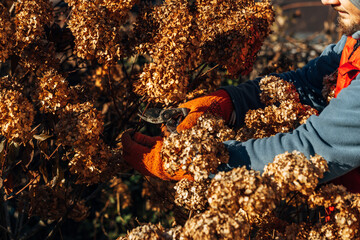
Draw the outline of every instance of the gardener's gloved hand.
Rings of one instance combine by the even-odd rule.
[[[153,137],[147,136],[137,132],[134,133],[133,137],[131,137],[132,131],[128,131],[122,134],[121,140],[123,147],[123,156],[126,161],[136,170],[140,172],[141,174],[154,177],[157,177],[164,180],[175,180],[177,181],[185,178],[193,181],[193,177],[182,170],[180,170],[173,175],[171,175],[165,171],[162,160],[160,154],[161,149],[163,144],[162,137]]]
[[[222,117],[228,125],[230,119],[233,112],[233,104],[229,95],[225,90],[219,90],[208,95],[191,100],[178,106],[180,108],[186,108],[191,109],[189,113],[186,117],[177,127],[177,131],[180,132],[183,130],[188,129],[196,125],[198,118],[205,113],[211,113],[218,116]]]

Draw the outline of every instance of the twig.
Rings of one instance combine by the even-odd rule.
[[[197,80],[200,75],[201,75],[203,71],[207,66],[207,64],[203,64],[201,68],[195,77],[194,80]]]
[[[118,108],[115,97],[113,91],[111,81],[112,81],[111,76],[110,67],[109,65],[107,74],[108,76],[108,83],[110,95],[112,99],[114,106],[115,109],[119,117],[121,118],[122,115],[119,109]]]
[[[36,180],[39,175],[38,173],[32,180],[21,189],[19,191],[7,198],[4,200],[6,201],[10,200],[19,194],[23,191]]]
[[[206,75],[208,73],[215,69],[220,65],[218,64],[216,64],[216,65],[202,74],[201,77]]]

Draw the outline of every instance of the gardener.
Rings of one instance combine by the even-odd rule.
[[[230,154],[229,164],[219,166],[219,170],[228,170],[232,168],[244,166],[261,172],[267,164],[271,162],[276,155],[297,150],[303,153],[308,157],[318,154],[324,157],[328,162],[329,170],[321,181],[326,182],[331,180],[347,187],[349,191],[360,193],[360,74],[360,32],[360,0],[322,0],[323,5],[331,5],[339,14],[339,26],[344,35],[338,43],[329,45],[319,57],[311,61],[302,69],[275,75],[294,84],[300,96],[302,103],[312,106],[321,113],[317,116],[311,116],[306,123],[288,133],[279,133],[272,137],[260,139],[252,139],[245,142],[240,142],[233,140],[224,142]],[[218,114],[224,118],[229,125],[240,127],[243,123],[245,114],[248,110],[262,107],[259,97],[259,78],[239,85],[225,87],[209,95],[192,100],[179,106],[191,109],[189,114],[177,128],[178,132],[190,128],[195,125],[198,117],[208,111]],[[165,172],[160,156],[162,137],[149,137],[136,132],[132,138],[129,133],[125,133],[122,138],[125,160],[143,174],[153,176],[168,180],[178,180],[191,177],[185,173],[180,171],[173,176]],[[338,70],[338,75],[335,96],[328,105],[321,94],[323,77]]]

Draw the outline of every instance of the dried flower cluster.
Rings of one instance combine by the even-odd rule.
[[[215,117],[209,114],[205,114],[198,119],[197,125],[190,129],[182,131],[180,134],[172,134],[164,140],[164,143],[161,152],[165,170],[169,173],[172,174],[180,169],[184,170],[187,172],[191,173],[196,181],[208,178],[210,173],[216,173],[219,165],[228,161],[228,154],[222,142],[230,139],[235,136],[233,131],[225,126],[225,121],[218,117]]]
[[[32,71],[39,73],[40,76],[42,72],[51,71],[58,69],[59,65],[59,61],[56,57],[55,47],[54,43],[42,39],[34,42],[30,44],[25,48],[22,51],[19,55],[21,58],[19,64],[24,67],[25,70]]]
[[[331,99],[333,99],[335,96],[335,91],[337,80],[338,75],[338,71],[336,70],[335,72],[331,74],[324,77],[323,80],[323,85],[322,94],[324,98],[329,103]]]
[[[44,72],[41,78],[39,78],[39,89],[37,92],[37,97],[41,104],[41,110],[45,112],[55,113],[56,111],[65,107],[69,103],[70,97],[70,93],[68,88],[68,84],[65,78],[60,74],[53,70],[48,70],[50,71]]]
[[[273,20],[273,11],[269,1],[258,2],[245,0],[241,1],[195,1],[191,3],[185,0],[177,1],[172,1],[166,1],[161,5],[155,6],[148,16],[144,16],[140,19],[143,23],[147,18],[149,22],[148,27],[141,28],[144,32],[140,34],[139,39],[143,39],[147,36],[153,36],[152,40],[139,45],[139,53],[149,53],[153,61],[145,66],[138,82],[134,83],[136,93],[147,96],[150,101],[168,104],[185,99],[189,83],[200,80],[191,76],[199,65],[214,62],[223,66],[227,67],[229,74],[234,76],[249,73],[257,52],[260,48],[264,39],[269,33],[269,27]]]
[[[96,59],[101,63],[112,63],[119,59],[129,47],[124,44],[129,44],[126,33],[122,27],[127,17],[128,13],[137,0],[123,0],[119,1],[111,0],[98,0],[94,1],[76,0],[67,0],[68,4],[72,7],[72,12],[70,21],[68,23],[71,30],[75,38],[75,52],[78,57],[91,60]]]
[[[332,207],[334,210],[330,214],[329,220],[323,224],[316,224],[311,230],[309,234],[309,239],[318,239],[326,237],[328,239],[356,239],[360,238],[359,226],[360,222],[360,194],[356,194],[348,193],[343,186],[338,186],[331,184],[323,186],[312,194],[308,201],[311,206],[322,206],[328,209]]]
[[[175,187],[174,187],[176,191],[175,199],[175,203],[179,206],[181,206],[189,210],[203,210],[206,208],[207,204],[207,199],[208,189],[210,184],[210,180],[206,179],[207,180],[197,181],[190,181],[186,179],[183,179],[176,183]]]
[[[13,90],[2,89],[0,92],[0,103],[1,101],[0,110],[1,114],[0,119],[0,133],[4,136],[10,141],[22,142],[29,139],[35,114],[35,111],[33,106],[25,96],[19,91]]]
[[[164,235],[164,231],[161,225],[158,226],[153,224],[146,224],[135,228],[131,231],[130,231],[126,237],[120,237],[116,240],[163,240],[165,239]]]
[[[152,18],[157,22],[158,28],[151,45],[145,44],[141,46],[140,51],[144,51],[148,50],[153,62],[145,66],[138,82],[134,85],[136,94],[147,96],[150,100],[167,104],[184,99],[185,98],[190,77],[187,71],[196,67],[199,62],[199,49],[197,48],[198,34],[193,22],[195,17],[188,5],[188,1],[182,0],[178,1],[166,1],[161,5],[153,7]],[[154,31],[153,26],[150,26],[150,31]]]
[[[257,217],[274,209],[276,204],[277,196],[272,187],[267,179],[262,177],[258,171],[248,170],[244,167],[240,167],[227,172],[221,172],[217,174],[211,182],[208,195],[208,200],[210,207],[226,213],[230,215],[240,214],[242,210],[246,212],[247,217],[252,218]]]
[[[198,239],[210,240],[217,239],[244,239],[248,235],[250,231],[250,227],[247,223],[245,218],[240,214],[235,215],[231,215],[211,209],[195,216],[187,221],[182,230],[181,239],[187,240]]]
[[[91,184],[108,180],[118,170],[118,166],[120,159],[118,153],[112,151],[100,138],[100,136],[103,130],[102,114],[94,108],[90,102],[84,102],[86,103],[70,104],[66,105],[59,114],[60,118],[55,127],[55,133],[57,137],[57,142],[62,145],[72,147],[74,151],[66,157],[69,161],[70,172],[71,172],[79,176],[78,183],[84,183]]]
[[[307,196],[311,194],[315,189],[318,184],[318,179],[323,177],[323,175],[328,169],[326,160],[321,157],[317,155],[313,157],[311,157],[309,161],[305,156],[305,155],[297,151],[291,153],[285,152],[284,154],[280,154],[275,157],[274,160],[265,167],[263,175],[271,179],[276,186],[278,195],[279,193],[281,197],[285,197],[289,192],[293,192],[297,191]]]
[[[314,109],[307,105],[302,104],[300,101],[299,96],[293,84],[274,76],[267,76],[260,80],[260,88],[262,92],[260,96],[261,101],[267,106],[262,109],[249,110],[245,117],[245,126],[239,129],[236,139],[240,141],[245,141],[252,138],[261,138],[268,137],[280,132],[288,132],[305,123],[306,121],[311,115],[318,114],[317,110]]]
[[[197,5],[198,15],[196,21],[198,27],[201,33],[201,45],[205,61],[215,62],[226,67],[230,75],[236,76],[248,74],[252,70],[252,66],[255,60],[257,53],[260,49],[264,40],[269,33],[269,26],[274,22],[274,13],[270,1],[251,1],[247,0],[239,1],[217,1],[211,2],[198,0]]]
[[[40,38],[44,33],[45,25],[49,25],[53,19],[52,10],[53,10],[49,0],[20,0],[16,2],[15,15],[15,38],[17,42],[17,47],[21,49],[25,48],[33,42]]]
[[[8,10],[6,9],[2,3],[0,3],[0,63],[3,62],[11,55],[14,44],[13,32],[14,30],[14,24],[11,20]]]
[[[77,183],[81,183],[92,184],[109,180],[109,179],[117,169],[116,166],[113,166],[114,163],[111,158],[113,157],[111,150],[101,141],[98,143],[91,142],[94,144],[86,149],[75,148],[73,156],[69,160],[69,169],[71,173],[78,175]]]
[[[29,195],[30,211],[29,209],[30,215],[35,215],[47,220],[57,220],[66,215],[70,218],[76,221],[81,221],[85,219],[88,215],[88,208],[83,200],[79,201],[75,200],[71,198],[73,189],[64,187],[65,186],[52,187],[48,185],[36,185],[30,189]]]

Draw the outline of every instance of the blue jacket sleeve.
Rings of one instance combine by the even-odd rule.
[[[303,101],[321,110],[320,116],[311,116],[306,123],[289,133],[280,133],[272,137],[261,139],[254,139],[244,142],[240,142],[232,140],[225,142],[230,154],[229,164],[220,166],[218,170],[225,170],[244,165],[254,170],[263,171],[265,165],[271,162],[275,156],[286,151],[291,152],[295,150],[302,152],[308,157],[318,154],[322,156],[327,160],[329,167],[329,171],[321,181],[324,182],[334,179],[360,166],[360,101],[356,100],[360,90],[360,76],[353,80],[351,84],[340,92],[336,99],[331,100],[326,107],[321,99],[322,79],[326,74],[330,74],[338,67],[341,54],[345,39],[343,38],[338,44],[329,46],[320,57],[312,61],[305,67],[297,71],[278,75],[294,83],[298,90],[301,96]],[[237,98],[237,96],[233,96],[234,92],[228,92],[231,96]]]

